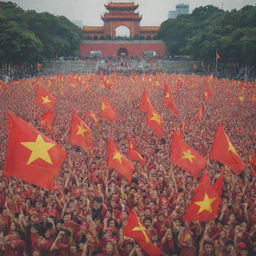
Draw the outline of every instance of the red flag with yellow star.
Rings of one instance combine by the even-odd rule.
[[[179,133],[175,132],[173,132],[171,141],[170,154],[170,161],[177,165],[182,169],[185,170],[190,173],[193,177],[197,178],[199,176],[198,172],[203,168],[204,168],[207,163],[207,161],[194,149],[185,143],[182,139]]]
[[[193,198],[191,202],[188,206],[184,218],[185,221],[209,221],[213,220],[217,217],[219,208],[220,201],[220,197],[210,182],[210,181],[206,173],[204,172],[202,176],[199,184],[194,193],[194,194]]]
[[[149,256],[158,256],[161,254],[161,250],[156,246],[152,243],[150,238],[146,231],[145,227],[142,225],[138,217],[134,211],[135,210],[131,210],[128,217],[127,223],[123,232],[123,235],[134,239]]]
[[[66,153],[58,144],[35,129],[32,125],[10,113],[8,113],[9,122],[8,133],[8,146],[6,159],[5,174],[7,176],[12,176],[41,187],[48,189],[54,189],[54,178],[58,173],[62,163],[66,157]]]
[[[100,112],[101,117],[103,117],[110,121],[115,121],[117,120],[117,116],[116,112],[113,107],[106,99],[102,99],[101,102],[101,114]]]
[[[114,168],[121,176],[125,177],[128,183],[130,183],[132,179],[133,173],[134,168],[131,162],[120,152],[115,144],[114,140],[111,138],[109,138],[108,141],[108,165],[110,168]]]
[[[53,127],[52,125],[54,121],[55,117],[54,113],[52,111],[48,111],[44,113],[41,116],[40,125],[44,127],[52,134],[53,134]]]
[[[161,117],[156,111],[152,105],[150,105],[149,109],[148,107],[147,120],[147,126],[150,127],[157,136],[162,137],[163,135],[163,121]]]
[[[179,115],[179,112],[173,101],[172,96],[171,98],[171,93],[170,93],[167,85],[165,83],[164,91],[163,104],[164,106],[168,106],[171,112],[175,115]]]
[[[39,85],[37,85],[36,88],[36,100],[35,104],[38,106],[40,106],[48,110],[49,110],[53,111],[55,107],[57,100],[53,95],[48,92],[45,88]]]
[[[208,85],[206,87],[205,85],[204,93],[204,97],[203,98],[205,102],[209,100],[208,99],[212,97],[213,95],[212,91]]]
[[[133,160],[139,161],[142,165],[146,165],[146,161],[145,160],[140,154],[135,147],[132,139],[130,138],[129,137],[128,144],[128,157]]]
[[[216,131],[211,150],[210,155],[209,154],[210,159],[217,161],[229,167],[235,174],[239,175],[241,171],[243,171],[245,167],[245,163],[243,161],[237,153],[235,148],[232,144],[229,138],[225,132],[221,124],[219,124]]]
[[[77,111],[73,111],[72,116],[72,118],[70,130],[69,142],[78,146],[84,149],[85,150],[91,150],[93,149],[93,145],[91,133],[90,129],[79,117],[76,112]]]
[[[146,90],[145,88],[141,97],[140,110],[144,112],[148,112],[149,110],[149,108],[151,105],[150,99],[147,91]]]

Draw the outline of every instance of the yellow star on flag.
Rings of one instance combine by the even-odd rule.
[[[193,162],[193,158],[194,158],[196,157],[192,154],[190,149],[187,150],[182,152],[183,153],[182,157],[183,159],[187,159],[192,163]]]
[[[155,121],[159,124],[161,124],[161,120],[159,115],[157,113],[153,112],[153,118],[152,116],[150,120]]]
[[[32,151],[30,156],[26,164],[28,165],[40,158],[41,159],[48,163],[52,164],[52,161],[49,155],[48,150],[49,150],[56,145],[55,143],[51,143],[45,142],[42,136],[40,135],[38,135],[35,142],[21,142],[22,145]]]
[[[120,152],[116,151],[114,155],[113,159],[118,160],[121,164],[122,160],[122,156]]]
[[[234,146],[232,144],[227,135],[226,136],[228,144],[228,150],[232,152],[237,155],[237,153]]]
[[[146,230],[144,226],[141,226],[143,225],[139,222],[141,221],[138,221],[139,226],[137,227],[135,227],[131,230],[134,231],[141,231],[143,234],[145,238],[146,243],[148,243],[150,240],[145,230]]]
[[[81,124],[79,125],[77,125],[78,130],[77,131],[76,135],[79,135],[84,136],[84,132],[85,134],[87,132],[87,128],[86,130],[85,127]]]
[[[168,98],[170,98],[170,94],[168,93],[166,93],[165,97]]]
[[[43,101],[43,104],[48,104],[50,101],[51,103],[51,101],[48,96],[44,96],[46,97],[41,97]]]
[[[104,101],[102,101],[102,110],[105,110],[106,108],[105,103],[104,105]]]
[[[212,211],[212,206],[211,208],[212,203],[216,200],[216,197],[210,198],[209,198],[207,193],[205,193],[204,198],[204,200],[202,201],[198,201],[193,203],[197,205],[200,207],[200,208],[197,214],[199,214],[204,211],[207,211],[211,213]]]

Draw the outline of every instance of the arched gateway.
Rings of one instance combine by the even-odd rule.
[[[138,4],[126,2],[127,3],[115,3],[111,2],[104,5],[108,11],[101,16],[104,23],[103,27],[97,26],[84,26],[83,30],[85,35],[86,40],[81,43],[80,50],[80,56],[88,56],[91,51],[100,50],[104,56],[118,56],[120,47],[126,49],[130,56],[143,56],[144,52],[148,50],[154,50],[158,56],[163,56],[165,53],[165,45],[163,41],[157,40],[137,40],[142,38],[149,39],[155,38],[159,29],[159,26],[140,26],[140,22],[142,18],[140,14],[134,11],[138,8]],[[129,31],[129,40],[124,40],[118,41],[115,39],[123,39],[115,33],[119,27],[126,27]],[[126,35],[125,39],[127,39]]]

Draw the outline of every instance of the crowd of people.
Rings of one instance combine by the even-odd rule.
[[[140,219],[148,236],[161,251],[161,256],[256,256],[256,174],[249,160],[256,150],[255,82],[236,81],[189,75],[181,75],[156,73],[154,74],[131,75],[76,74],[65,76],[61,75],[18,80],[7,83],[0,82],[0,224],[0,256],[7,256],[107,256],[140,256],[147,255],[137,242],[123,234],[130,211],[134,210]],[[8,135],[7,110],[29,122],[44,134],[50,137],[62,146],[67,151],[67,157],[55,181],[57,189],[49,191],[12,177],[7,182],[4,172]],[[170,162],[169,153],[172,132],[179,129],[184,123],[184,140],[203,155],[210,163],[201,171],[207,173],[213,183],[221,172],[225,173],[222,197],[218,215],[215,220],[204,222],[195,221],[187,222],[182,219],[200,181]],[[109,136],[113,138],[121,151],[126,155],[128,146],[128,138],[132,137],[138,150],[146,160],[146,167],[134,161],[135,171],[130,184],[113,169],[107,166],[107,140]],[[222,124],[236,150],[246,163],[246,168],[240,175],[236,175],[227,167],[208,158],[215,131],[218,123]],[[93,152],[88,152],[68,142],[72,109],[76,109],[82,119],[86,111],[95,111],[98,120],[83,119],[92,130],[94,145]],[[50,134],[40,126],[40,116],[45,110],[35,106],[35,87],[39,83],[58,99],[55,112],[54,135]],[[145,87],[148,91],[151,102],[164,120],[164,137],[159,139],[146,124],[146,114],[139,109],[141,95]],[[100,101],[103,96],[115,107],[119,120],[112,122],[100,117]],[[168,84],[174,101],[179,111],[179,115],[173,115],[162,103],[164,82]],[[211,88],[212,96],[205,103],[203,94],[206,85]],[[201,120],[195,117],[198,110],[204,103],[204,111]]]

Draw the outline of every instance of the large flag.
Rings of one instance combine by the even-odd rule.
[[[109,138],[108,141],[108,165],[110,168],[114,168],[119,174],[126,178],[127,182],[130,183],[132,179],[134,168],[131,162],[120,152],[115,144],[114,140],[111,138]]]
[[[54,113],[52,111],[48,111],[44,113],[41,116],[40,125],[44,127],[52,134],[53,134],[53,127],[52,125],[54,121],[55,117]]]
[[[141,223],[138,217],[135,212],[131,210],[128,217],[127,223],[123,232],[123,235],[134,239],[149,256],[160,256],[161,252],[161,250],[151,242],[151,240],[147,233],[145,228]]]
[[[229,167],[234,173],[238,175],[242,171],[244,170],[245,164],[238,154],[237,153],[234,146],[231,143],[221,124],[219,124],[216,131],[211,150],[210,155],[209,154],[210,159],[217,161]]]
[[[57,100],[53,95],[48,92],[45,88],[39,85],[37,85],[36,88],[36,100],[35,104],[38,106],[40,106],[48,110],[49,110],[53,111],[55,107]]]
[[[204,168],[207,163],[207,161],[194,149],[185,143],[182,139],[179,133],[175,132],[173,132],[172,137],[170,151],[170,161],[177,165],[182,169],[185,170],[190,173],[193,177],[197,178],[199,176],[198,172],[203,168]]]
[[[72,118],[70,130],[69,142],[78,146],[86,150],[91,150],[93,149],[93,145],[91,133],[90,129],[79,117],[76,112],[77,111],[73,111],[72,116]]]
[[[142,165],[146,165],[146,161],[145,160],[140,154],[135,147],[132,139],[130,138],[129,137],[128,144],[128,157],[133,160],[139,161]]]
[[[117,120],[117,116],[116,112],[113,107],[106,99],[102,99],[101,102],[101,114],[100,112],[101,117],[103,117],[110,121],[115,121]]]
[[[170,93],[167,85],[165,83],[164,91],[163,104],[164,106],[168,106],[171,112],[175,115],[179,115],[179,112],[177,108],[174,103]]]
[[[157,136],[162,137],[163,135],[163,121],[161,117],[156,111],[152,105],[150,106],[149,106],[147,114],[147,126],[150,127]]]
[[[194,194],[193,198],[191,202],[188,206],[184,218],[185,221],[209,221],[213,220],[217,217],[219,208],[220,201],[220,197],[210,182],[208,177],[206,173],[204,172],[202,176],[199,184],[194,193]]]
[[[146,90],[145,88],[141,97],[140,110],[144,112],[148,112],[149,110],[149,106],[150,108],[151,104],[148,93]]]
[[[8,133],[8,146],[6,159],[5,176],[13,176],[25,181],[47,189],[54,189],[54,178],[58,173],[62,163],[66,156],[65,151],[55,142],[42,134],[32,126],[32,125],[10,113],[8,113],[9,122]]]

